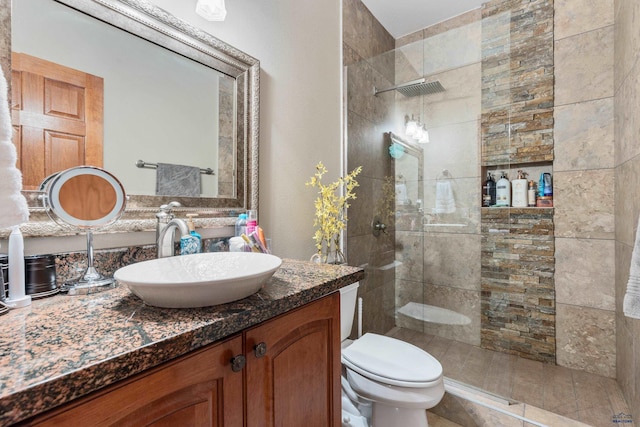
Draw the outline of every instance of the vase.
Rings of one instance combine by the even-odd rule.
[[[320,254],[316,252],[310,259],[310,261],[320,264],[346,265],[347,263],[345,258],[341,252],[336,251],[332,251],[328,254],[324,253]]]

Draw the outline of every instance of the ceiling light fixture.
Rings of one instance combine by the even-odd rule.
[[[224,21],[226,16],[225,0],[197,0],[196,9],[196,13],[205,19],[209,21]]]

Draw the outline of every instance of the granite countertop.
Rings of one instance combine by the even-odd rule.
[[[204,346],[319,298],[364,277],[363,270],[355,267],[326,265],[284,259],[282,265],[261,291],[245,299],[223,305],[194,309],[166,309],[147,306],[125,286],[121,285],[114,289],[97,294],[71,297],[61,295],[34,301],[31,306],[14,310],[0,317],[0,426],[10,425],[78,398],[98,389]]]

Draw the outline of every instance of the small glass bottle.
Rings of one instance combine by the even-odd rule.
[[[535,182],[531,179],[528,184],[528,207],[535,207],[536,205],[536,195]]]

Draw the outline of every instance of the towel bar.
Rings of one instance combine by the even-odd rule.
[[[157,163],[152,163],[146,162],[142,160],[138,160],[135,165],[139,168],[144,168],[157,169],[158,165]],[[210,168],[205,168],[207,169],[200,168],[200,170],[201,174],[214,175],[215,175],[214,171]]]

